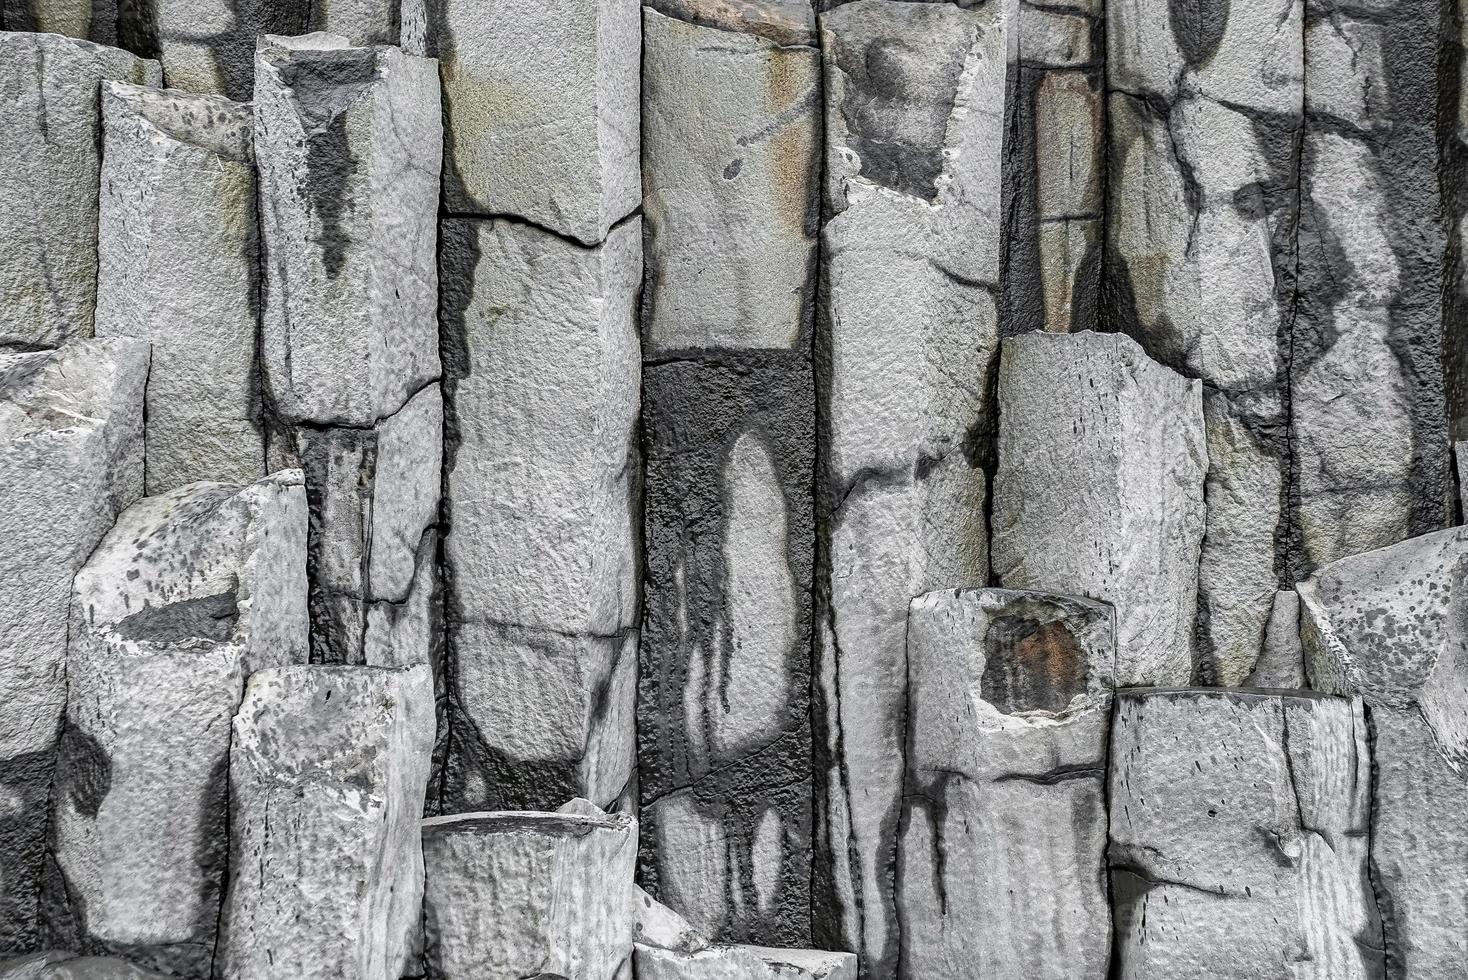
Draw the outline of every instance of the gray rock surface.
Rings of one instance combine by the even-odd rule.
[[[932,589],[983,584],[988,576],[983,459],[993,419],[988,397],[997,353],[1003,116],[1009,8],[856,0],[821,15],[826,123],[826,174],[821,325],[817,332],[816,365],[825,461],[818,485],[818,715],[815,859],[822,868],[813,897],[814,943],[857,951],[868,976],[885,979],[896,975],[898,956],[894,879],[903,770],[901,720],[906,698],[903,641],[909,600]]]
[[[857,958],[853,953],[726,944],[714,945],[690,954],[638,944],[634,959],[637,978],[641,980],[857,980]]]
[[[631,957],[637,823],[627,814],[528,812],[476,812],[423,820],[422,829],[427,882],[424,900],[427,976],[441,980],[512,980],[523,977],[554,976],[572,980],[613,980]]]
[[[247,482],[264,475],[265,455],[256,354],[259,304],[256,203],[251,107],[219,98],[107,82],[102,84],[103,156],[99,213],[96,335],[137,337],[151,342],[145,441],[147,494],[159,494],[196,481]]]
[[[245,487],[201,482],[135,503],[124,512],[75,578],[67,668],[68,700],[53,792],[48,930],[58,945],[90,952],[116,952],[185,976],[208,976],[219,914],[226,850],[229,722],[240,704],[246,679],[254,670],[305,662],[307,654],[306,561],[307,508],[301,473],[287,470]]]
[[[425,54],[427,24],[426,0],[312,0],[307,30],[315,32],[326,32],[345,37],[353,46],[398,45],[406,54],[420,56]]]
[[[1067,335],[1033,333],[1006,339],[999,377],[998,467],[993,495],[993,562],[996,579],[1006,587],[1082,595],[1112,603],[1116,609],[1117,685],[1180,684],[1189,680],[1200,546],[1204,528],[1204,475],[1207,465],[1200,386],[1153,361],[1127,336],[1084,332]]]
[[[174,0],[153,0],[147,3],[124,2],[119,4],[118,33],[155,50],[169,88],[224,96],[237,101],[249,101],[255,84],[255,59],[257,40],[267,35],[297,36],[308,30],[309,13],[315,4],[296,0]]]
[[[57,35],[12,31],[0,35],[0,159],[0,200],[7,202],[0,212],[0,345],[53,348],[70,339],[91,337],[96,298],[98,197],[101,132],[98,85],[105,80],[142,84],[162,84],[158,64],[117,49]]]
[[[110,957],[82,956],[63,951],[48,951],[0,961],[0,980],[161,980],[167,975],[147,970],[125,960]]]
[[[447,210],[460,214],[512,216],[592,246],[606,238],[610,229],[638,206],[640,11],[638,0],[599,0],[549,4],[536,0],[499,0],[490,17],[476,0],[424,0],[427,10],[427,55],[440,59],[444,102],[444,193]]]
[[[1266,623],[1291,540],[1286,502],[1289,460],[1285,417],[1295,302],[1294,255],[1298,209],[1298,139],[1304,108],[1304,0],[1214,4],[1193,16],[1160,0],[1121,0],[1107,8],[1110,146],[1105,314],[1112,327],[1134,336],[1153,359],[1204,384],[1209,460],[1207,530],[1199,573],[1199,617],[1194,676],[1203,683],[1238,684],[1251,672],[1262,648]]]
[[[352,48],[335,35],[314,34],[301,38],[263,38],[259,46],[255,100],[255,143],[261,199],[261,229],[266,255],[262,354],[267,386],[281,420],[364,428],[395,413],[410,396],[439,375],[435,254],[441,130],[435,63],[388,47]]]
[[[1063,979],[1105,977],[1111,956],[1111,922],[1105,880],[1107,838],[1104,783],[1110,710],[1117,656],[1112,609],[1103,602],[1003,589],[964,589],[933,592],[913,600],[908,618],[907,767],[898,881],[903,976],[952,978],[1025,977]]]
[[[1468,714],[1463,693],[1468,683],[1468,637],[1463,630],[1468,568],[1468,530],[1459,528],[1427,535],[1326,565],[1299,587],[1303,638],[1311,687],[1334,694],[1360,696],[1366,704],[1375,762],[1371,827],[1373,879],[1382,913],[1389,978],[1438,980],[1460,975],[1468,961],[1468,944],[1459,925],[1468,914],[1468,850],[1468,777],[1461,768],[1468,757]]]
[[[709,946],[709,940],[678,913],[656,901],[640,887],[634,886],[633,938],[636,945],[680,953],[691,953]]]
[[[10,32],[41,32],[86,40],[105,45],[117,45],[118,12],[116,0],[0,0],[0,26]]]
[[[1300,633],[1300,601],[1298,593],[1292,590],[1284,590],[1276,593],[1266,628],[1263,646],[1255,669],[1248,679],[1247,686],[1263,688],[1298,689],[1307,687],[1305,676],[1305,658]]]
[[[1111,879],[1117,926],[1117,978],[1188,977],[1248,980],[1265,976],[1313,976],[1357,980],[1383,976],[1379,921],[1368,870],[1372,762],[1361,701],[1315,695],[1198,689],[1119,692],[1113,729],[1110,783]]]
[[[328,666],[269,667],[252,675],[234,725],[230,763],[230,875],[214,975],[229,980],[291,976],[309,980],[346,977],[387,980],[417,973],[424,875],[419,829],[434,740],[434,694],[429,668],[422,665],[402,669]]]
[[[133,339],[78,341],[58,351],[0,354],[0,500],[0,641],[0,823],[0,954],[34,950],[49,791],[66,689],[64,670],[72,580],[119,513],[141,495],[143,484],[143,398],[148,366],[148,344]]]

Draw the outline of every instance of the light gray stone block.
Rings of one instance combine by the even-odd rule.
[[[1116,976],[1126,979],[1193,976],[1248,980],[1264,976],[1308,975],[1353,980],[1384,976],[1378,915],[1368,871],[1372,766],[1360,699],[1197,688],[1119,692],[1113,729],[1110,786],[1112,893],[1117,924]]]
[[[715,945],[692,953],[678,952],[639,944],[635,952],[635,968],[639,980],[857,980],[857,957],[853,953],[726,944]]]
[[[35,949],[38,898],[50,786],[66,688],[64,670],[72,579],[121,511],[141,495],[143,484],[143,396],[148,367],[148,344],[128,339],[77,341],[58,351],[0,354],[0,520],[0,705],[0,889],[0,954]]]
[[[397,412],[412,394],[439,376],[435,251],[440,159],[439,89],[434,62],[386,47],[350,48],[341,37],[315,33],[302,38],[263,38],[256,60],[255,141],[262,204],[261,227],[266,259],[262,356],[273,407],[283,421],[365,428]]]
[[[1299,689],[1307,687],[1305,676],[1305,659],[1300,633],[1300,602],[1298,593],[1292,590],[1283,590],[1276,593],[1266,628],[1264,642],[1258,662],[1248,681],[1248,686],[1278,689]]]
[[[438,980],[502,980],[547,975],[573,980],[614,980],[631,957],[637,822],[625,814],[529,812],[477,812],[423,820],[422,830],[427,879],[424,903],[427,975]]]
[[[305,662],[307,654],[306,559],[307,508],[300,472],[287,470],[245,487],[201,482],[135,503],[125,511],[75,578],[67,665],[68,705],[58,756],[50,834],[55,876],[48,884],[49,933],[70,949],[118,953],[185,976],[206,976],[210,969],[225,869],[230,720],[240,704],[246,679],[255,669]]]
[[[294,36],[305,33],[311,4],[292,0],[255,0],[247,4],[232,0],[153,0],[147,4],[120,3],[118,33],[155,50],[169,88],[198,93],[220,95],[243,102],[251,99],[255,78],[255,55],[258,38],[268,35]]]
[[[0,961],[0,980],[161,980],[167,975],[144,969],[124,960],[110,957],[79,956],[66,951],[49,951]]]
[[[964,589],[933,592],[913,600],[908,619],[907,775],[898,881],[903,976],[953,978],[1077,978],[1105,976],[1111,953],[1111,920],[1105,883],[1106,835],[1104,775],[1116,657],[1112,608],[1102,602],[1002,589]]]
[[[11,31],[0,34],[0,131],[0,200],[7,202],[0,212],[0,345],[55,347],[70,339],[92,337],[97,277],[97,236],[101,125],[97,87],[103,80],[155,85],[162,83],[158,64],[123,51],[58,35]]]
[[[400,47],[406,54],[420,56],[425,54],[427,15],[425,0],[312,0],[307,29],[314,32],[326,32],[345,37],[353,46],[392,45]]]
[[[640,4],[635,0],[580,0],[551,4],[533,0],[497,0],[487,7],[476,0],[427,0],[427,54],[440,60],[445,114],[445,204],[450,211],[466,214],[511,216],[592,246],[606,238],[610,229],[640,204],[639,121]]]
[[[1066,335],[1034,333],[1006,339],[999,380],[998,472],[995,479],[992,522],[994,572],[1004,587],[1081,595],[1110,602],[1116,609],[1117,684],[1121,686],[1183,683],[1189,680],[1199,556],[1204,527],[1203,481],[1208,463],[1200,386],[1151,361],[1134,341],[1124,335],[1085,332]]]
[[[709,946],[708,939],[676,912],[656,901],[641,888],[634,885],[633,939],[636,945],[680,953],[691,953]]]
[[[146,338],[151,344],[145,441],[147,493],[159,494],[196,481],[247,482],[264,475],[265,455],[256,353],[259,309],[256,202],[251,107],[219,98],[107,82],[101,87],[104,142],[99,221],[96,335]]]
[[[230,881],[222,920],[215,975],[230,980],[276,977],[394,979],[417,972],[424,874],[419,832],[434,739],[434,692],[429,668],[421,665],[403,669],[327,666],[267,668],[252,675],[234,725],[230,762]]]
[[[40,32],[87,40],[100,44],[117,45],[118,10],[116,0],[3,0],[0,4],[0,22],[8,32]]]

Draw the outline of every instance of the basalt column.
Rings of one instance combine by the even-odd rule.
[[[302,468],[311,512],[309,553],[312,662],[399,666],[429,662],[434,655],[437,530],[443,417],[439,377],[435,248],[441,135],[434,62],[389,47],[351,48],[339,37],[316,33],[302,38],[266,38],[259,51],[254,127],[266,264],[262,347],[270,421],[269,466]]]
[[[636,301],[642,273],[642,220],[637,214],[640,9],[635,0],[546,4],[540,0],[502,0],[489,15],[477,0],[429,0],[428,51],[439,58],[444,97],[444,216],[440,257],[447,435],[444,463],[449,697],[448,763],[435,806],[444,813],[502,809],[551,809],[576,796],[606,808],[635,806],[635,689],[637,665],[639,450],[636,437],[640,368]]]
[[[1310,0],[1305,22],[1306,116],[1302,157],[1298,311],[1293,337],[1291,435],[1296,451],[1299,576],[1322,564],[1441,528],[1449,521],[1451,485],[1443,374],[1443,276],[1446,232],[1439,179],[1438,128],[1453,125],[1438,113],[1457,109],[1439,90],[1440,31],[1449,25],[1441,4],[1417,3],[1362,7],[1333,0]]]
[[[906,675],[904,644],[909,600],[935,588],[984,584],[988,573],[983,460],[993,417],[988,401],[996,351],[1007,13],[996,0],[973,6],[858,0],[821,15],[826,147],[822,282],[815,354],[818,400],[816,687],[815,945],[857,951],[867,977],[892,978],[899,964],[894,879],[902,781]]]
[[[1275,590],[1291,583],[1286,572],[1289,449],[1285,425],[1292,316],[1295,302],[1294,262],[1299,144],[1304,97],[1302,23],[1304,0],[1210,3],[1201,7],[1162,0],[1115,0],[1108,6],[1109,182],[1104,327],[1134,336],[1152,358],[1185,376],[1203,381],[1209,461],[1207,526],[1199,572],[1194,677],[1202,683],[1241,684],[1259,658]]]
[[[821,76],[814,15],[807,3],[764,0],[737,8],[713,0],[661,0],[644,9],[643,160],[647,246],[643,312],[643,437],[647,455],[645,615],[638,714],[643,884],[712,938],[784,946],[807,946],[810,938],[811,744],[809,713],[812,572],[814,556],[815,401],[811,357],[819,203]]]

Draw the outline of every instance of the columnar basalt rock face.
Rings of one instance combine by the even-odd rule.
[[[983,584],[989,569],[983,513],[987,486],[982,466],[992,422],[989,391],[997,348],[1001,198],[1000,175],[1008,9],[995,2],[974,6],[858,0],[827,12],[820,19],[825,78],[826,173],[822,297],[815,355],[824,458],[818,480],[818,752],[816,917],[817,943],[856,950],[869,977],[894,977],[898,956],[894,877],[902,779],[902,716],[905,709],[904,631],[909,600],[935,588]]]
[[[1204,476],[1207,466],[1201,386],[1150,360],[1135,342],[1122,335],[1085,332],[1068,335],[1034,333],[1006,339],[999,377],[998,473],[995,480],[992,521],[994,573],[1007,588],[1046,590],[1100,599],[1116,606],[1117,685],[1180,684],[1189,678],[1199,559],[1204,519]]]
[[[436,980],[512,980],[523,977],[552,976],[573,980],[614,980],[631,958],[637,824],[626,814],[610,815],[588,808],[575,812],[483,812],[433,818],[423,821],[422,830],[427,879],[424,903],[427,976]]]
[[[1299,264],[1299,307],[1293,335],[1291,432],[1296,451],[1300,574],[1329,562],[1441,528],[1449,522],[1451,494],[1442,360],[1445,227],[1439,182],[1438,127],[1452,124],[1440,119],[1439,60],[1441,10],[1411,5],[1366,10],[1332,0],[1313,0],[1305,27],[1306,119],[1300,174],[1302,205]]]
[[[419,832],[434,739],[434,692],[429,668],[422,665],[406,668],[299,666],[261,669],[251,677],[233,727],[230,762],[230,881],[222,919],[215,975],[229,980],[279,977],[393,979],[417,973],[424,874]]]
[[[1204,12],[1158,0],[1117,0],[1107,6],[1109,105],[1109,211],[1105,323],[1136,338],[1152,358],[1204,384],[1209,461],[1207,530],[1199,574],[1199,605],[1194,674],[1205,683],[1239,684],[1249,675],[1260,654],[1270,607],[1287,562],[1289,457],[1285,427],[1291,328],[1295,305],[1294,252],[1298,202],[1299,139],[1304,101],[1303,0],[1213,4]]]
[[[53,34],[0,32],[0,155],[0,200],[7,202],[0,210],[0,346],[55,347],[68,340],[92,336],[97,278],[97,235],[101,121],[98,88],[103,81],[158,85],[161,81],[158,63],[112,48]]]
[[[635,431],[638,407],[639,355],[635,308],[640,275],[641,223],[635,219],[616,227],[603,245],[589,249],[518,221],[457,219],[444,222],[442,264],[448,441],[445,461],[447,609],[450,647],[451,747],[443,810],[554,806],[571,790],[607,807],[631,784],[638,564],[635,529],[639,460]],[[531,729],[510,730],[515,718],[529,721],[527,699],[553,689],[564,698],[553,712],[539,712]]]
[[[638,945],[635,955],[635,968],[638,980],[855,980],[858,976],[856,956],[852,953],[720,944],[690,954]]]
[[[648,239],[643,311],[643,435],[647,453],[644,537],[647,566],[639,713],[643,883],[713,937],[804,946],[810,939],[811,747],[809,705],[816,410],[811,355],[819,203],[821,82],[814,13],[808,3],[659,1],[644,11],[643,164]]]
[[[147,492],[154,495],[200,480],[247,482],[264,474],[265,452],[256,354],[259,306],[256,201],[250,107],[213,96],[191,95],[116,83],[102,83],[104,146],[99,214],[96,335],[137,337],[151,342],[145,442]]]
[[[445,112],[445,205],[452,213],[515,217],[592,246],[606,238],[611,227],[637,208],[640,201],[638,158],[640,11],[638,0],[587,0],[550,4],[535,0],[497,0],[488,7],[473,0],[423,0],[427,9],[427,54],[440,60]]]
[[[308,30],[343,35],[353,46],[390,45],[400,46],[406,54],[421,56],[425,53],[427,22],[426,0],[311,0]]]
[[[1040,329],[1058,332],[1096,328],[1102,265],[1102,227],[1105,168],[1104,24],[1102,0],[1075,3],[1044,0],[1019,5],[1011,43],[1008,107],[1010,139],[1006,142],[1004,164],[1006,198],[1002,329],[1008,335]]]
[[[1029,592],[979,589],[936,591],[913,600],[908,621],[907,777],[898,881],[902,976],[947,978],[1038,977],[1060,979],[1105,976],[1110,959],[1111,926],[1105,881],[1107,729],[1117,663],[1112,609],[1104,603]]]
[[[148,366],[148,345],[137,340],[80,341],[54,352],[0,353],[0,517],[0,750],[0,954],[34,949],[49,793],[66,690],[64,673],[72,579],[120,512],[141,495],[143,484],[143,392]]]
[[[0,29],[13,32],[43,32],[110,45],[118,44],[117,30],[118,14],[116,0],[0,0]]]
[[[1245,686],[1264,688],[1297,689],[1308,687],[1305,677],[1305,659],[1300,633],[1300,602],[1298,593],[1292,590],[1283,590],[1276,593],[1266,628],[1263,646],[1257,663]]]
[[[1366,705],[1375,762],[1371,827],[1372,878],[1382,915],[1390,980],[1437,980],[1460,975],[1468,962],[1468,945],[1460,927],[1468,908],[1468,894],[1461,885],[1468,875],[1468,777],[1461,768],[1468,755],[1468,721],[1463,698],[1468,660],[1464,629],[1465,576],[1468,572],[1468,532],[1460,528],[1431,534],[1327,565],[1299,587],[1303,636],[1311,687],[1336,694],[1361,696]]]
[[[152,0],[146,3],[124,2],[119,4],[117,32],[121,46],[153,53],[162,64],[164,79],[170,88],[197,93],[220,95],[241,102],[251,99],[255,81],[257,40],[268,35],[293,36],[307,32],[310,12],[316,3],[285,0]]]
[[[1222,979],[1301,975],[1360,980],[1382,976],[1381,932],[1368,869],[1371,762],[1362,702],[1303,693],[1283,695],[1243,690],[1165,690],[1120,692],[1113,730],[1110,784],[1111,880],[1117,927],[1116,976],[1129,980],[1156,977],[1208,976]]]
[[[0,980],[161,980],[167,975],[141,968],[122,959],[110,957],[82,956],[63,951],[49,951],[0,961]]]
[[[91,952],[117,951],[185,976],[208,976],[219,915],[226,846],[229,721],[240,704],[247,675],[259,668],[305,662],[307,654],[306,563],[307,504],[300,472],[285,471],[248,486],[201,482],[135,503],[124,512],[75,579],[67,666],[68,702],[53,794],[47,935],[59,946]]]

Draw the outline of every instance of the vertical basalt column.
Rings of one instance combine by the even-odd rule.
[[[993,420],[989,394],[997,351],[1003,123],[1009,10],[994,0],[974,6],[858,0],[822,14],[826,168],[823,271],[815,357],[818,399],[816,642],[817,661],[814,942],[859,953],[865,977],[891,978],[899,968],[894,876],[902,788],[906,671],[904,640],[909,600],[937,588],[984,584],[988,575],[983,464]]]
[[[264,430],[256,360],[259,311],[257,207],[251,107],[223,99],[106,82],[102,90],[104,141],[99,222],[96,335],[137,337],[151,342],[145,440],[145,491],[155,495],[196,481],[248,482],[264,475]]]
[[[1116,669],[1113,611],[1106,603],[1028,592],[965,589],[932,592],[911,604],[906,645],[909,669],[907,779],[897,882],[903,977],[955,980],[1101,980],[1110,964],[1111,924],[1105,880],[1107,828],[1104,782],[1110,712]]]
[[[999,375],[998,467],[993,494],[993,561],[995,577],[1006,588],[1050,591],[1111,602],[1116,612],[1117,685],[1184,684],[1190,675],[1190,651],[1204,517],[1204,476],[1207,467],[1201,387],[1149,359],[1135,342],[1123,335],[1088,332],[1065,335],[1036,333],[1006,339]]]
[[[1203,383],[1209,457],[1207,530],[1201,557],[1194,676],[1200,683],[1240,684],[1259,658],[1274,592],[1293,583],[1286,573],[1290,452],[1286,424],[1295,288],[1295,238],[1299,207],[1297,178],[1304,97],[1303,0],[1194,4],[1156,0],[1115,0],[1108,6],[1109,184],[1103,327],[1132,335],[1154,360]]]
[[[262,346],[270,423],[270,468],[298,467],[304,471],[311,518],[309,557],[313,662],[391,666],[428,662],[434,656],[437,528],[442,462],[443,405],[439,385],[436,248],[441,129],[435,64],[390,47],[351,48],[339,37],[317,33],[300,38],[266,38],[259,52],[254,121],[266,263]]]
[[[117,31],[118,8],[117,0],[0,0],[0,30],[15,32],[40,32],[87,40],[100,44],[113,45],[118,44]]]
[[[644,10],[643,161],[647,255],[643,310],[643,440],[647,455],[644,533],[647,567],[638,721],[643,884],[712,938],[800,947],[810,942],[811,738],[809,714],[816,410],[811,356],[819,217],[821,76],[814,15],[808,3],[765,0],[738,8],[713,0],[659,0]]]
[[[128,339],[73,342],[58,352],[0,353],[0,536],[0,956],[34,950],[39,932],[37,915],[50,789],[66,692],[65,665],[72,580],[121,511],[141,496],[143,485],[143,399],[148,367],[148,344]]]
[[[117,49],[50,34],[0,32],[0,157],[0,279],[0,347],[41,348],[92,335],[97,282],[98,213],[101,130],[99,83],[106,81],[161,85],[158,64]]]
[[[1430,534],[1324,566],[1299,587],[1302,635],[1311,687],[1333,694],[1359,696],[1365,703],[1374,761],[1370,831],[1371,878],[1382,920],[1388,980],[1447,980],[1468,973],[1468,946],[1462,927],[1468,912],[1468,806],[1468,705],[1462,692],[1468,684],[1468,638],[1464,626],[1468,610],[1468,530],[1460,528]]]
[[[346,37],[355,46],[388,45],[400,46],[407,54],[424,55],[426,42],[426,0],[311,0],[307,30],[328,32]]]
[[[1104,13],[1102,0],[1039,0],[1020,4],[1011,44],[1007,138],[1004,154],[1005,221],[1002,331],[1008,336],[1036,329],[1063,332],[1096,328],[1102,265],[1105,143]]]
[[[1451,129],[1454,104],[1443,97],[1439,85],[1457,85],[1456,76],[1438,77],[1442,47],[1458,39],[1441,35],[1452,23],[1439,4],[1394,4],[1379,10],[1326,0],[1309,0],[1305,23],[1306,115],[1302,156],[1298,310],[1293,336],[1291,437],[1296,456],[1297,577],[1303,577],[1319,565],[1439,529],[1450,522],[1451,484],[1443,363],[1444,262],[1448,230],[1440,181],[1439,128]]]
[[[258,40],[268,35],[293,36],[307,32],[312,0],[122,0],[117,20],[118,44],[159,59],[167,87],[195,93],[221,95],[240,102],[250,101],[256,78],[255,58]]]
[[[1112,735],[1110,785],[1110,856],[1117,950],[1112,976],[1127,980],[1192,977],[1245,980],[1269,976],[1304,976],[1348,980],[1382,977],[1381,933],[1367,860],[1372,765],[1361,701],[1302,692],[1293,694],[1199,688],[1118,692]]]
[[[48,946],[91,954],[115,952],[181,976],[209,977],[225,873],[230,721],[240,705],[247,677],[256,669],[306,662],[308,633],[305,573],[307,508],[300,472],[285,471],[244,487],[220,483],[198,483],[138,502],[124,512],[75,579],[67,669],[68,701],[54,787],[45,903]]]

